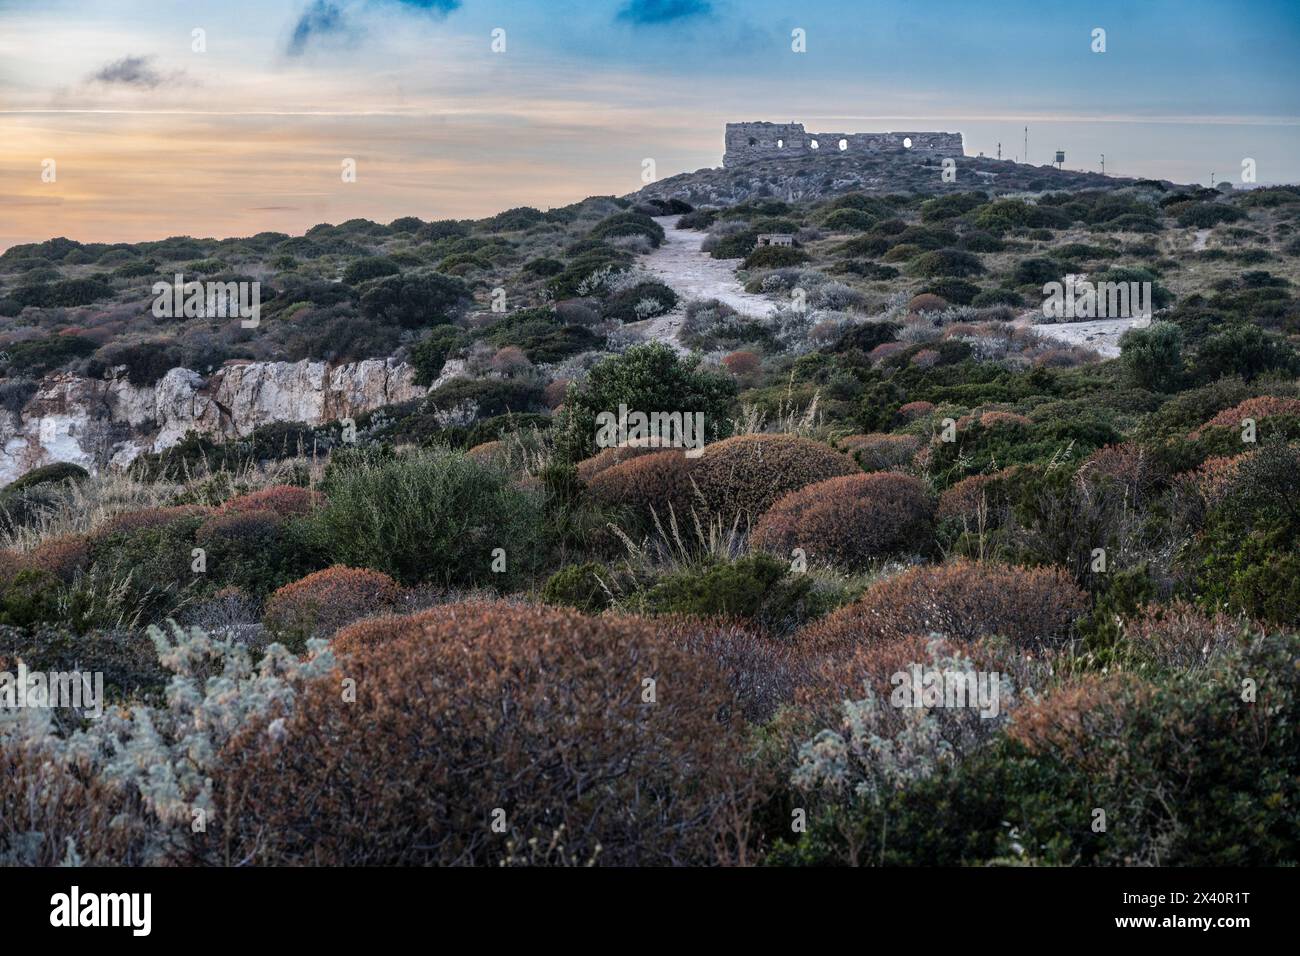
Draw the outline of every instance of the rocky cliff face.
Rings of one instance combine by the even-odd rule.
[[[391,359],[373,359],[337,366],[311,361],[236,364],[224,367],[207,377],[185,368],[172,369],[154,386],[138,388],[121,376],[100,380],[64,375],[49,376],[19,413],[0,413],[0,484],[10,482],[31,468],[58,461],[75,463],[93,471],[126,465],[142,452],[162,450],[179,442],[189,430],[224,439],[246,436],[259,426],[280,422],[320,424],[424,396],[429,389],[414,384],[414,369]]]

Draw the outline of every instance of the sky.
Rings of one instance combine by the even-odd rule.
[[[99,242],[304,231],[317,223],[418,216],[425,219],[481,217],[516,205],[547,207],[640,189],[645,158],[659,178],[720,163],[726,121],[802,122],[813,131],[945,130],[963,132],[967,152],[1024,159],[1024,126],[1029,126],[1028,160],[1042,165],[1063,148],[1067,168],[1096,169],[1104,152],[1107,173],[1195,182],[1240,178],[1243,159],[1254,159],[1258,182],[1300,182],[1300,0],[1037,0],[482,0],[0,0],[0,248],[60,236]],[[341,175],[347,160],[355,162],[355,182]],[[1105,52],[1094,51],[1096,30],[1104,30]],[[795,30],[803,32],[805,52],[793,50]]]

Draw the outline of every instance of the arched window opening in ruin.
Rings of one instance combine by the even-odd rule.
[[[818,140],[814,139],[810,141],[810,149],[818,149],[819,147]]]
[[[757,145],[757,139],[751,136],[749,139],[749,146],[753,146]]]
[[[910,137],[905,137],[903,141],[903,146],[908,149],[912,148],[913,143]]]
[[[846,139],[841,138],[838,143],[838,147],[841,151],[845,151],[848,147],[848,143]]]
[[[778,149],[783,148],[784,148],[784,142],[782,139],[778,139],[776,143]]]

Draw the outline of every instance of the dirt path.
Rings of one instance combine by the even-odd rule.
[[[757,318],[767,316],[775,306],[763,296],[745,291],[733,273],[741,259],[725,260],[714,259],[699,250],[707,234],[701,231],[676,229],[678,216],[654,217],[665,230],[665,240],[658,248],[641,258],[639,265],[648,273],[673,289],[679,297],[679,304],[673,311],[657,318],[630,326],[644,332],[648,340],[664,341],[680,351],[686,351],[677,340],[684,314],[684,303],[698,299],[716,299],[734,308],[741,314]]]
[[[1040,337],[1070,345],[1085,346],[1095,349],[1103,358],[1114,358],[1120,355],[1119,340],[1129,328],[1147,326],[1151,320],[1147,318],[1132,318],[1108,319],[1063,323],[1033,324],[1032,319],[1022,316],[1015,324],[1029,327]]]

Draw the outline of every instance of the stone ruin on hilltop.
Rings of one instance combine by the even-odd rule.
[[[744,122],[726,124],[723,167],[757,159],[775,159],[798,158],[826,151],[837,154],[915,151],[934,156],[964,156],[962,133],[924,131],[869,133],[807,133],[801,123]]]

